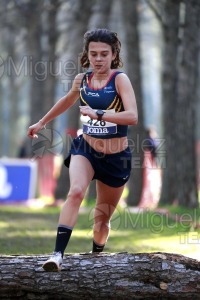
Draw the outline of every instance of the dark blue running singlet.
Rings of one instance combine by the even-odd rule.
[[[117,71],[112,73],[110,77],[105,86],[99,89],[92,88],[90,83],[92,78],[94,74],[90,72],[85,73],[81,83],[80,90],[80,106],[88,105],[92,108],[97,110],[98,109],[104,110],[104,111],[108,110],[112,110],[113,113],[117,113],[123,111],[124,111],[123,101],[117,92],[115,85],[115,80],[116,76],[123,72]],[[93,137],[105,139],[119,137],[127,136],[127,132],[128,126],[126,125],[119,125],[104,121],[90,120],[85,124],[83,124],[83,132]]]

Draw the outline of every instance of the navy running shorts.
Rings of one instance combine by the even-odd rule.
[[[103,154],[105,153],[95,151],[85,140],[82,135],[80,135],[72,141],[71,148],[69,154],[64,161],[65,166],[69,167],[70,163],[71,155],[81,155],[87,158],[90,162],[94,170],[94,175],[93,179],[99,180],[105,184],[112,187],[119,187],[124,185],[128,180],[130,176],[131,168],[131,154],[129,146],[124,150],[120,152],[111,154]]]

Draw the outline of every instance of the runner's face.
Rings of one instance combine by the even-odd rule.
[[[90,65],[94,72],[99,74],[103,74],[108,72],[108,71],[111,67],[112,60],[114,60],[115,56],[112,52],[111,46],[105,43],[99,42],[90,42],[89,47],[88,53],[88,57],[90,62]]]

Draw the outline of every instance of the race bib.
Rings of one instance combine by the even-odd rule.
[[[83,133],[90,135],[108,135],[117,133],[117,124],[110,122],[109,122],[102,120],[101,121],[90,119],[90,117],[86,116],[81,116],[82,125],[83,131]],[[115,110],[113,109],[111,110],[108,111],[114,113],[115,113]],[[104,111],[106,112],[105,109]]]

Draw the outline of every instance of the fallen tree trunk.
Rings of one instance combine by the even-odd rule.
[[[200,299],[200,262],[181,255],[157,252],[159,253],[143,253],[139,254],[123,253],[104,253],[99,255],[89,254],[85,254],[65,255],[62,271],[58,273],[48,273],[43,271],[42,264],[48,256],[0,256],[0,299],[34,299],[38,299],[42,300],[49,299],[107,299],[190,299]]]

